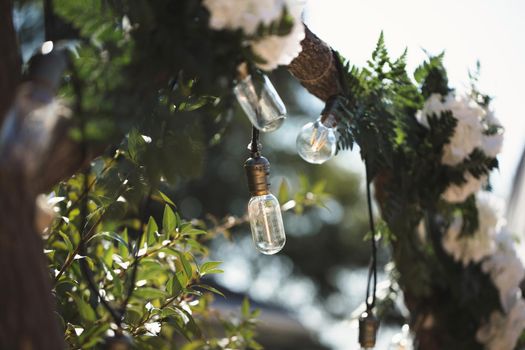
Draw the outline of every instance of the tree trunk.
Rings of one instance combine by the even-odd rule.
[[[59,329],[57,319],[54,313],[54,301],[51,294],[50,277],[44,255],[41,237],[36,231],[34,223],[35,211],[35,195],[28,192],[23,175],[10,164],[10,168],[0,167],[0,278],[2,284],[0,291],[0,348],[17,350],[54,349],[64,349],[63,337]]]
[[[0,349],[21,350],[47,349],[52,350],[64,348],[63,340],[54,311],[54,303],[51,292],[50,276],[43,252],[41,237],[37,233],[34,225],[36,193],[27,185],[31,180],[26,177],[27,165],[22,163],[14,145],[9,142],[16,134],[10,125],[3,128],[0,143],[0,290]],[[12,106],[20,79],[20,71],[21,67],[12,17],[12,0],[0,0],[0,124],[2,124]]]

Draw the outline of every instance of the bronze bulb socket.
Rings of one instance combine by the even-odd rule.
[[[259,156],[255,156],[247,159],[244,165],[247,177],[248,187],[249,191],[252,196],[258,196],[265,195],[269,193],[269,189],[270,183],[269,184],[270,165],[269,161],[265,157]]]

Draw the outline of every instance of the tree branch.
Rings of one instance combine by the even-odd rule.
[[[310,93],[326,102],[330,97],[338,94],[342,92],[339,83],[337,66],[335,60],[332,50],[327,44],[320,39],[305,26],[305,37],[301,43],[302,47],[301,53],[292,61],[288,67],[290,72]]]

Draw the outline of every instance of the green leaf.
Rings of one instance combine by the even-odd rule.
[[[95,312],[91,306],[78,295],[73,293],[68,293],[73,299],[76,305],[78,311],[82,318],[89,321],[94,321],[96,320],[96,316]]]
[[[71,241],[67,235],[64,232],[60,231],[59,230],[59,234],[62,238],[63,239],[67,249],[70,254],[74,249],[74,247]]]
[[[177,254],[182,265],[183,269],[184,272],[188,280],[191,280],[193,272],[192,267],[190,263],[183,252],[177,252]]]
[[[136,298],[137,297],[147,300],[161,299],[165,298],[169,296],[167,292],[162,290],[150,287],[140,287],[135,290],[133,294]]]
[[[177,226],[177,222],[176,217],[173,211],[170,207],[169,205],[165,205],[163,216],[163,229],[166,235],[170,235],[176,228]]]
[[[184,315],[186,328],[191,334],[197,337],[200,337],[201,333],[200,329],[197,325],[192,315],[187,311],[181,307],[177,305],[174,305],[174,308],[179,311]]]
[[[141,280],[155,280],[164,273],[166,267],[157,260],[153,259],[142,259],[139,266],[138,279]]]
[[[250,303],[248,298],[246,296],[243,300],[241,308],[241,313],[244,318],[249,318],[250,316]]]
[[[176,272],[175,276],[179,282],[180,285],[184,288],[185,288],[188,286],[189,280],[185,273],[183,271],[179,271],[177,272]]]
[[[166,285],[168,293],[173,297],[177,296],[182,292],[183,288],[183,287],[175,274],[174,276],[170,277]]]
[[[215,261],[209,261],[211,262],[206,262],[201,265],[199,269],[201,276],[212,273],[214,273],[210,271],[221,271],[223,270],[215,269],[223,263],[219,261],[213,262]]]
[[[165,203],[172,205],[174,207],[176,207],[175,203],[165,194],[159,190],[158,192],[161,197]]]
[[[204,284],[198,284],[193,287],[195,287],[202,288],[212,292],[219,295],[223,297],[225,297],[225,296],[222,292],[211,286]]]
[[[151,246],[156,243],[157,237],[158,227],[156,222],[154,218],[150,216],[146,229],[146,239],[148,246]]]
[[[124,237],[115,232],[103,232],[99,235],[101,236],[110,238],[118,242],[119,244],[119,246],[125,247],[128,255],[129,253],[129,248],[128,243]],[[127,229],[126,231],[126,236],[127,234]],[[121,254],[122,256],[122,251]]]
[[[198,229],[190,225],[184,225],[181,229],[181,233],[184,235],[189,235],[187,236],[194,235],[206,235],[208,232],[204,230],[200,229]]]
[[[119,255],[124,257],[127,253],[128,255],[130,250],[129,241],[128,232],[127,228],[124,228],[121,235],[119,235],[119,236],[125,244],[120,244],[119,247]]]
[[[136,128],[133,128],[128,135],[128,151],[131,159],[138,163],[142,154],[147,146],[147,144],[142,136]]]
[[[281,182],[278,193],[278,198],[280,203],[284,203],[288,201],[290,197],[289,196],[289,190],[287,182],[284,178]]]

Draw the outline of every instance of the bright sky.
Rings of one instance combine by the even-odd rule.
[[[500,157],[500,173],[493,177],[495,192],[502,196],[508,195],[517,163],[525,146],[525,112],[522,104],[525,100],[525,87],[518,84],[525,81],[525,0],[309,0],[305,21],[317,35],[341,52],[354,64],[363,66],[370,55],[382,29],[391,53],[397,56],[408,46],[408,64],[411,72],[426,57],[422,48],[434,54],[446,50],[445,62],[452,86],[462,89],[468,87],[468,68],[473,69],[478,59],[481,63],[481,78],[479,88],[495,98],[493,105],[497,115],[506,129],[506,135],[503,153]]]

